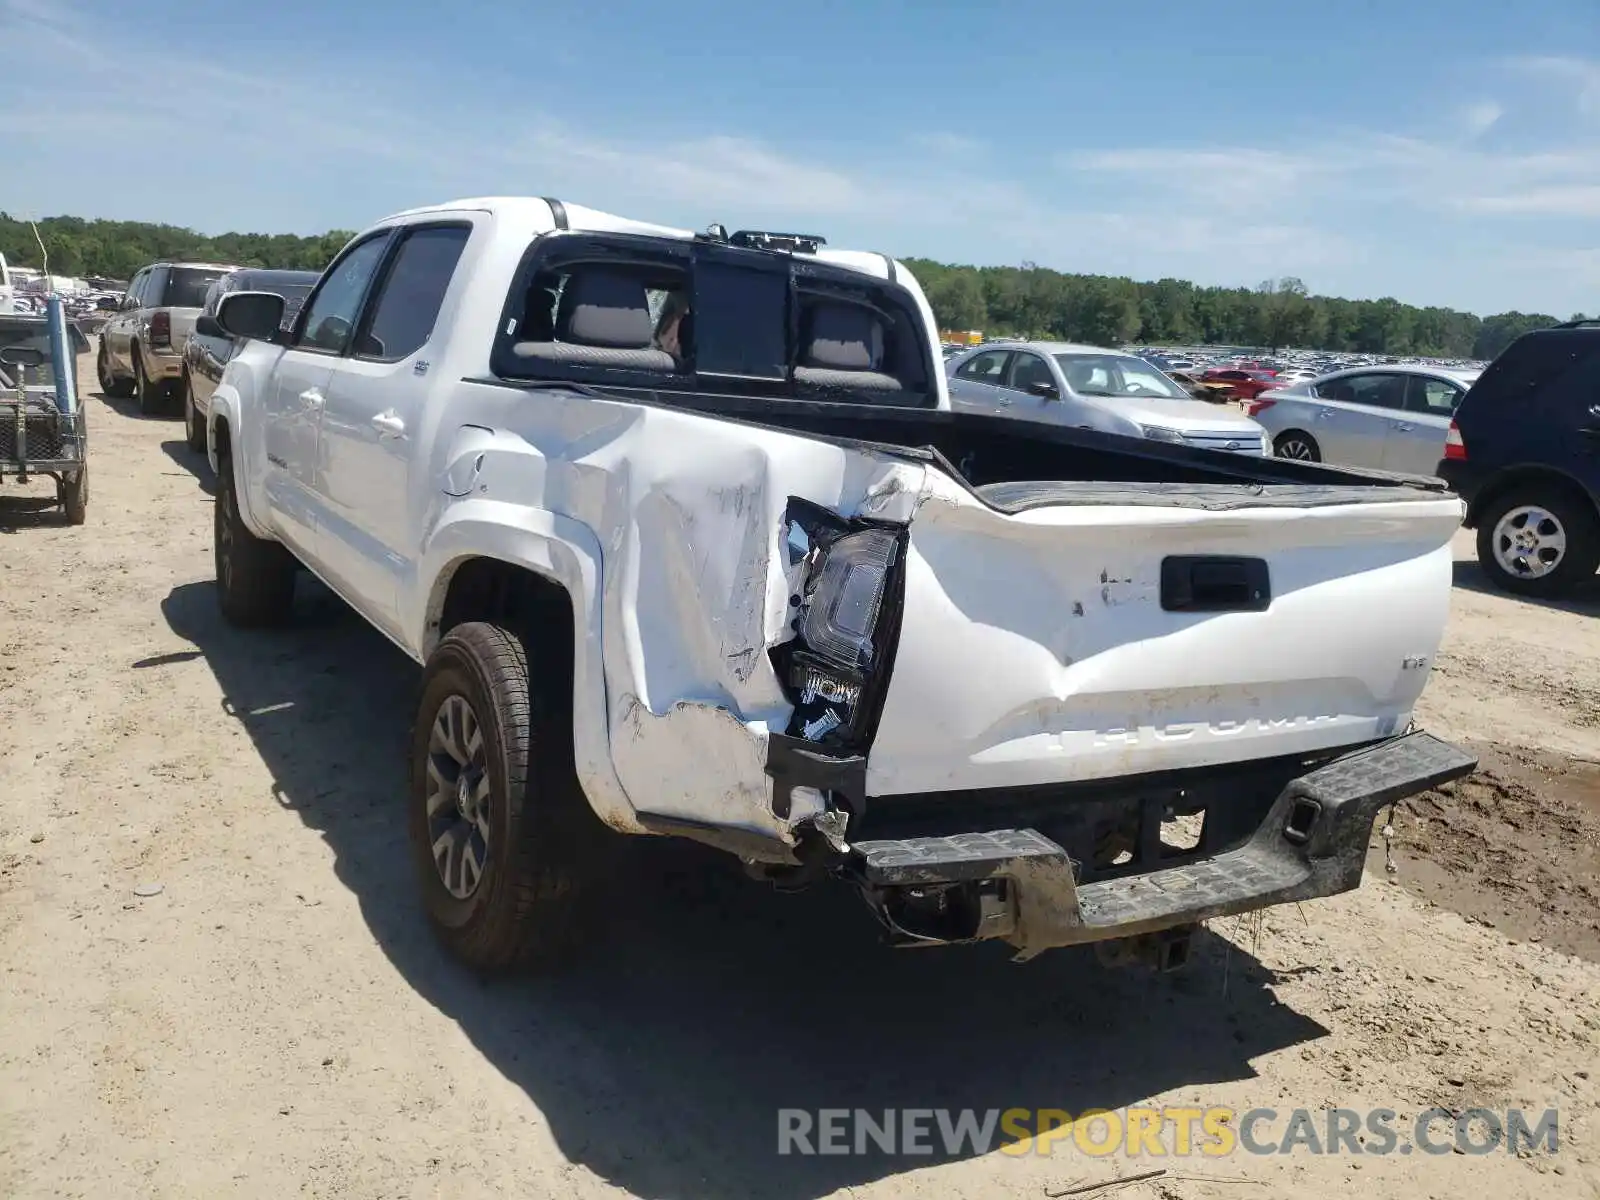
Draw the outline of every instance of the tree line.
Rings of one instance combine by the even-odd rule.
[[[38,220],[38,230],[48,254],[52,275],[105,277],[124,281],[149,262],[163,259],[217,262],[240,266],[288,269],[321,270],[353,234],[338,230],[308,237],[286,234],[231,233],[209,236],[184,228],[170,225],[57,216]],[[31,225],[0,211],[0,250],[9,264],[43,268],[39,245]]]
[[[1559,323],[1553,315],[1512,311],[1485,317],[1444,307],[1417,307],[1395,299],[1353,300],[1309,294],[1302,281],[1291,277],[1266,281],[1254,288],[1201,287],[1179,278],[1140,283],[1127,278],[1063,273],[1027,263],[1017,267],[956,266],[912,259],[906,264],[917,274],[942,329],[1056,339],[1114,346],[1130,343],[1298,348],[1383,355],[1419,355],[1490,360],[1525,331]]]
[[[1254,288],[1203,287],[1171,277],[1148,283],[1117,277],[1065,273],[1027,263],[1014,267],[976,267],[913,259],[906,262],[921,282],[941,328],[1105,344],[1203,344],[1318,349],[1339,352],[1491,359],[1524,332],[1558,323],[1554,316],[1513,311],[1486,317],[1443,307],[1416,307],[1393,298],[1354,300],[1310,294],[1298,278],[1271,279]],[[53,274],[127,279],[143,265],[157,259],[205,260],[255,267],[321,270],[352,235],[340,230],[314,235],[231,233],[209,236],[179,226],[58,216],[38,221]],[[43,267],[31,225],[0,212],[0,251],[10,263]]]

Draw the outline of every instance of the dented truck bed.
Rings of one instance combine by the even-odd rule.
[[[1405,736],[1445,626],[1459,502],[1435,484],[1202,454],[1128,451],[1126,438],[1055,431],[1057,474],[1089,469],[1111,479],[1005,479],[1042,466],[1038,440],[955,418],[907,423],[895,445],[896,419],[810,411],[702,411],[683,401],[591,391],[587,429],[516,403],[520,389],[485,381],[481,402],[504,410],[458,440],[451,460],[474,463],[473,486],[512,503],[537,478],[539,500],[608,535],[599,564],[608,742],[585,786],[592,797],[621,793],[612,824],[716,844],[775,876],[826,867],[853,878],[898,937],[917,942],[999,937],[1026,949],[1123,936],[1355,886],[1375,812],[1385,803],[1471,771],[1474,760],[1425,735]],[[810,624],[832,553],[859,540],[880,581],[864,646],[818,646]],[[1186,843],[1162,840],[1174,821],[1192,827]],[[540,446],[538,477],[514,466]]]

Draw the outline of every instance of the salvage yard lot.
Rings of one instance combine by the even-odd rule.
[[[303,588],[299,620],[283,632],[245,635],[221,624],[212,588],[210,475],[174,420],[140,418],[130,403],[91,396],[93,494],[87,526],[70,529],[42,507],[49,484],[0,489],[0,940],[0,1196],[311,1196],[1018,1197],[1166,1165],[1172,1173],[1119,1196],[1597,1196],[1600,1176],[1600,591],[1567,605],[1535,606],[1483,591],[1466,534],[1459,539],[1453,618],[1418,720],[1484,756],[1475,779],[1407,805],[1395,822],[1399,886],[1387,882],[1379,843],[1360,893],[1214,924],[1184,974],[1104,973],[1089,952],[1062,951],[1016,966],[996,946],[912,954],[879,948],[868,912],[842,892],[781,896],[731,877],[691,848],[637,845],[617,875],[605,940],[566,976],[485,987],[441,955],[416,908],[399,795],[417,668],[319,587]],[[1396,1108],[1401,1126],[1427,1107],[1560,1109],[1558,1156],[1249,1156],[1157,1163],[1080,1156],[776,1158],[779,1108],[1110,1108],[1137,1105]]]

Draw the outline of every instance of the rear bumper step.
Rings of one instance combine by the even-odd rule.
[[[1381,809],[1398,800],[1471,774],[1478,760],[1453,745],[1421,732],[1397,737],[1335,759],[1287,784],[1249,840],[1228,852],[1143,873],[1079,884],[1077,868],[1062,846],[1032,829],[1013,829],[935,837],[855,842],[850,871],[877,912],[905,945],[1000,939],[1016,946],[1024,958],[1049,948],[1131,937],[1278,904],[1348,891],[1360,885],[1372,826]]]

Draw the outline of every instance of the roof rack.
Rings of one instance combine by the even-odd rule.
[[[1559,323],[1551,327],[1557,329],[1571,329],[1595,326],[1600,326],[1600,318],[1585,318],[1583,319],[1573,320]]]
[[[749,230],[739,230],[729,235],[722,224],[713,224],[702,234],[695,234],[696,240],[715,241],[738,247],[783,252],[813,254],[826,243],[826,239],[819,235]]]

